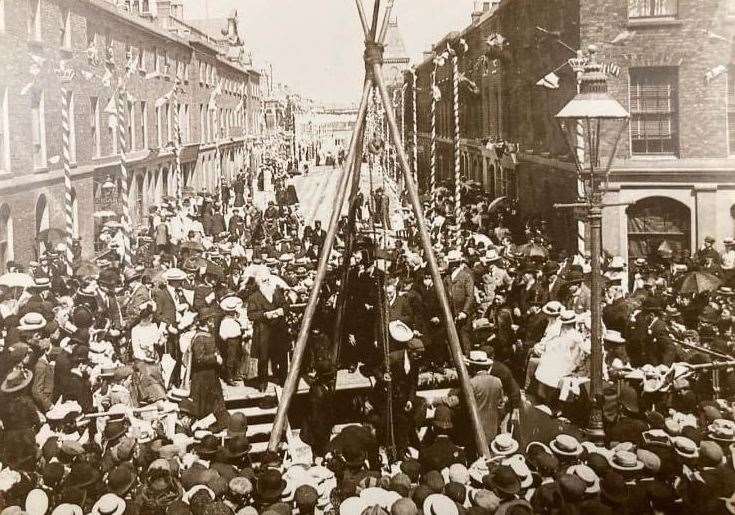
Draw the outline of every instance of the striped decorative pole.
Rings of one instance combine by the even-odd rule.
[[[123,265],[132,265],[131,252],[131,222],[129,200],[129,181],[125,153],[126,147],[125,114],[125,107],[127,103],[127,94],[122,84],[121,84],[116,93],[116,120],[118,132],[118,141],[120,156],[121,187],[122,207],[123,209],[122,220],[124,235],[124,248]]]
[[[453,98],[454,120],[454,171],[455,193],[455,224],[459,224],[461,213],[461,177],[460,154],[460,126],[459,103],[459,71],[458,62],[459,60],[457,52],[450,49],[450,55],[452,60],[453,76]]]
[[[431,130],[430,181],[429,188],[432,195],[433,195],[436,189],[436,182],[437,168],[436,164],[437,158],[437,148],[436,139],[437,135],[436,124],[436,109],[437,99],[435,94],[434,94],[436,86],[436,78],[438,63],[435,61],[431,76],[431,94],[432,98],[431,107]]]
[[[70,98],[69,91],[62,78],[61,94],[62,100],[61,118],[62,126],[62,164],[64,172],[65,200],[65,220],[66,224],[65,255],[68,274],[72,275],[73,253],[73,235],[74,221],[72,189],[72,185],[70,163],[70,115],[69,110]]]
[[[417,114],[417,77],[415,69],[411,69],[412,79],[413,79],[412,86],[412,115],[413,133],[412,135],[413,139],[412,143],[413,169],[414,179],[417,180],[418,174],[418,137]]]

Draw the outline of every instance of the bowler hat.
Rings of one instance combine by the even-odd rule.
[[[520,480],[511,467],[506,465],[500,465],[493,470],[482,479],[485,486],[497,492],[501,492],[506,494],[513,495],[517,494],[521,488],[521,484]]]
[[[263,501],[273,501],[280,499],[286,487],[287,483],[282,477],[280,472],[276,469],[268,468],[258,475],[257,480],[256,495]]]

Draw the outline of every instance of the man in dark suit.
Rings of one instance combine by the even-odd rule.
[[[457,250],[450,250],[447,256],[448,266],[448,276],[444,279],[452,311],[459,334],[463,352],[468,355],[472,345],[472,326],[471,321],[474,314],[475,306],[474,283],[472,272],[467,266],[461,252]]]

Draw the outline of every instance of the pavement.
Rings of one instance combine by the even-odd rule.
[[[341,168],[334,168],[330,166],[321,166],[312,169],[307,176],[297,176],[291,179],[291,183],[295,187],[299,200],[301,212],[306,223],[310,225],[316,220],[321,220],[323,228],[327,226],[336,200],[337,189],[340,177],[343,172]],[[390,199],[391,219],[393,229],[398,230],[403,229],[403,217],[396,184],[388,177],[374,171],[372,179],[373,187],[376,189],[381,186],[386,190]],[[368,166],[364,164],[361,171],[360,182],[360,188],[366,198],[369,198],[371,178]],[[346,201],[343,207],[342,214],[346,215],[348,206]]]

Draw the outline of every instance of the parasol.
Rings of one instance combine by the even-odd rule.
[[[488,209],[488,213],[492,213],[493,211],[497,209],[506,201],[507,201],[507,197],[506,196],[502,196],[495,199],[489,204]]]
[[[8,272],[0,276],[0,286],[4,286],[12,288],[24,288],[30,286],[34,284],[34,280],[29,274],[17,272]]]
[[[79,264],[75,270],[75,276],[80,277],[85,277],[98,276],[100,271],[99,267],[94,263],[90,261],[86,260],[82,260]]]
[[[548,257],[548,251],[545,247],[534,242],[531,242],[520,246],[519,250],[520,254],[526,257],[533,258],[540,258],[544,259]]]
[[[712,274],[701,271],[693,271],[683,276],[679,287],[680,293],[689,294],[698,294],[707,291],[714,291],[722,284],[722,280]]]

